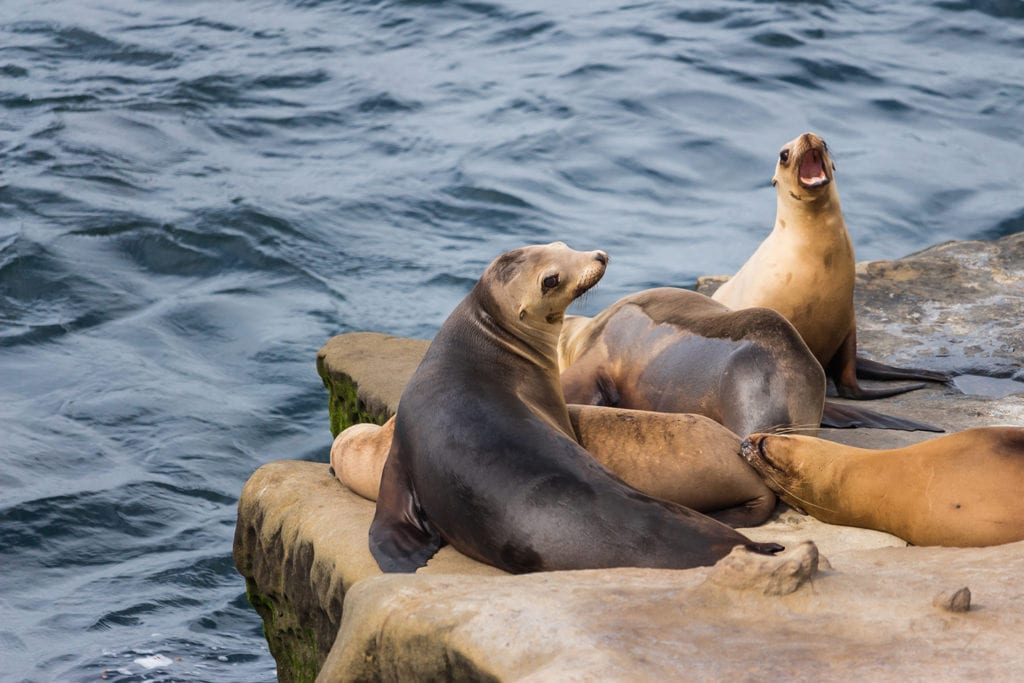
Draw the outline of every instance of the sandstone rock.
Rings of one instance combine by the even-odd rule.
[[[713,588],[729,588],[737,590],[753,591],[766,596],[781,596],[793,593],[805,584],[819,570],[819,551],[813,542],[806,541],[796,545],[793,549],[771,556],[755,553],[741,546],[734,548],[732,552],[713,567],[707,582]]]
[[[724,565],[680,571],[631,569],[543,573],[511,577],[445,548],[416,575],[382,575],[365,546],[373,504],[343,489],[321,463],[279,462],[262,466],[243,490],[235,560],[265,621],[282,681],[311,680],[317,670],[322,681],[369,680],[547,680],[792,679],[944,680],[974,678],[1012,680],[1024,672],[1024,651],[1019,646],[1024,627],[1024,543],[981,549],[925,548],[885,548],[838,551],[830,558],[832,567],[809,572],[811,552],[796,550],[803,582],[790,592],[760,590],[714,579]],[[956,612],[953,594],[967,583],[975,604],[969,612]],[[937,597],[949,593],[945,606]]]
[[[318,670],[322,680],[499,679],[551,680],[782,679],[1018,679],[1024,676],[1024,583],[1024,543],[982,549],[912,548],[890,534],[825,524],[782,506],[766,525],[742,531],[754,540],[783,542],[794,556],[761,563],[740,553],[712,568],[672,571],[625,569],[511,576],[468,559],[447,546],[416,575],[382,575],[368,552],[367,533],[375,506],[343,488],[322,463],[280,462],[261,467],[246,485],[240,500],[234,556],[278,662],[280,680],[310,680]],[[956,388],[938,386],[868,404],[874,409],[937,424],[951,431],[984,424],[1024,424],[1024,373],[1020,370],[1024,336],[1024,234],[993,241],[944,244],[896,261],[859,264],[856,298],[862,355],[895,364],[1003,375],[1002,379],[969,378]],[[396,410],[401,391],[429,343],[360,332],[334,338],[318,353],[317,366],[329,393],[332,434],[360,420],[381,423]],[[823,430],[821,436],[864,447],[891,448],[931,437],[927,434],[876,430]]]
[[[265,464],[254,473],[241,492],[234,544],[235,565],[245,578],[248,598],[264,621],[264,631],[277,664],[280,681],[312,681],[331,648],[341,622],[343,602],[348,591],[361,580],[382,574],[368,548],[368,532],[375,510],[374,504],[344,488],[329,472],[327,464],[298,461],[284,461]],[[500,575],[504,572],[470,559],[445,546],[421,573]]]
[[[965,612],[970,609],[971,595],[970,591],[968,587],[963,587],[954,591],[945,591],[937,595],[933,601],[935,606],[947,611],[954,612]]]
[[[855,299],[858,315],[858,338],[870,355],[898,365],[919,366],[926,364],[931,369],[1024,379],[1021,361],[1024,353],[1024,232],[990,242],[948,242],[898,260],[859,263]],[[979,380],[976,388],[984,395],[989,394],[984,382]],[[1015,388],[1017,393],[1024,391],[1023,384]],[[975,385],[964,384],[968,391]]]
[[[887,547],[907,547],[907,542],[886,532],[824,523],[809,515],[797,512],[784,503],[780,503],[771,518],[761,526],[739,529],[752,540],[760,542],[777,542],[789,548],[808,540],[813,541],[823,556],[828,557],[847,550],[863,550]]]
[[[328,391],[328,405],[331,433],[336,435],[347,426],[362,422],[382,423],[395,413],[403,390],[429,345],[429,341],[399,338],[383,334],[358,332],[338,336],[329,340],[317,355],[317,369]]]
[[[979,550],[906,548],[866,551],[835,557],[835,570],[819,573],[801,588],[783,597],[709,587],[710,569],[671,571],[627,569],[489,578],[383,576],[360,583],[350,595],[338,641],[322,672],[322,680],[449,680],[455,678],[513,680],[979,680],[1017,680],[1024,671],[1022,589],[1016,577],[1024,567],[1024,545]],[[969,576],[979,609],[964,614],[934,609],[931,599],[937,588]]]

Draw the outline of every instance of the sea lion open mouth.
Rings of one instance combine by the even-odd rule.
[[[799,167],[799,181],[800,185],[806,188],[814,188],[823,186],[831,182],[826,173],[821,153],[818,149],[810,149],[805,153],[801,159]]]

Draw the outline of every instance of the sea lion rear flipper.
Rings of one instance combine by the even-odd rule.
[[[398,456],[398,442],[393,444],[383,471],[375,515],[369,531],[369,549],[383,572],[410,573],[423,566],[443,546],[443,540],[427,519],[416,496],[406,471]]]
[[[934,371],[897,367],[857,356],[856,361],[856,373],[859,378],[882,380],[920,380],[947,383],[951,381],[953,377],[950,373],[946,373]]]
[[[776,506],[776,496],[770,491],[766,490],[765,495],[754,498],[742,504],[714,511],[703,513],[733,528],[750,527],[757,526],[765,522],[772,514]]]
[[[912,431],[945,432],[941,428],[914,420],[887,415],[856,406],[835,403],[830,401],[825,401],[821,422],[821,426],[831,428],[871,428]]]

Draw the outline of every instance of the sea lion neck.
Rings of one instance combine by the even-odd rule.
[[[524,334],[523,327],[501,315],[491,313],[487,306],[471,295],[462,303],[462,322],[452,334],[464,337],[460,342],[472,346],[480,358],[486,359],[492,370],[502,368],[498,373],[504,386],[515,393],[519,399],[534,415],[573,440],[577,438],[571,423],[560,383],[557,356],[557,332],[540,334]]]
[[[779,217],[785,214],[796,216],[811,217],[831,213],[841,214],[841,207],[838,192],[834,181],[828,185],[820,188],[807,189],[788,179],[777,184],[777,209]]]
[[[776,220],[774,230],[780,234],[795,237],[801,231],[812,230],[814,234],[806,237],[821,241],[822,236],[831,235],[838,239],[847,235],[846,227],[837,190],[834,183],[815,194],[798,187],[794,190],[786,183],[780,183],[778,188]]]
[[[489,288],[478,283],[466,300],[465,313],[467,320],[471,320],[477,334],[489,343],[514,354],[528,365],[545,372],[558,373],[558,363],[557,346],[561,324],[549,325],[550,329],[539,330],[515,318],[512,313],[503,309],[500,303]]]

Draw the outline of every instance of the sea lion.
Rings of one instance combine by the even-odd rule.
[[[794,326],[776,311],[766,308],[731,309],[701,294],[677,288],[658,288],[627,295],[593,318],[567,316],[559,342],[559,363],[563,370],[561,380],[567,402],[673,413],[694,413],[707,416],[740,435],[793,427],[812,434],[819,424],[832,427],[869,426],[900,430],[938,429],[922,423],[849,406],[825,404],[826,379],[821,367]],[[823,405],[831,410],[831,419],[822,423]]]
[[[596,406],[569,405],[570,418],[581,445],[610,471],[641,492],[697,510],[733,527],[749,527],[764,523],[774,510],[776,498],[760,477],[740,456],[741,437],[709,418],[694,414],[663,413]]]
[[[564,368],[560,379],[567,402],[675,413],[704,414],[739,435],[785,427],[816,428],[820,421],[825,392],[825,378],[821,368],[793,326],[777,312],[764,308],[735,311],[696,292],[675,288],[655,288],[625,296],[583,325],[574,319],[559,341],[559,363]]]
[[[776,498],[757,473],[740,457],[740,437],[710,419],[699,415],[647,412],[595,406],[568,405],[569,417],[580,445],[616,476],[643,493],[697,510],[734,527],[754,526],[763,523],[774,510]],[[368,500],[377,500],[383,468],[391,445],[395,420],[393,416],[384,425],[358,424],[343,430],[335,440],[331,450],[332,469],[342,484]]]
[[[360,423],[349,426],[340,432],[333,441],[330,453],[331,469],[340,482],[355,493],[371,501],[377,501],[383,468],[391,447],[394,431],[395,417],[391,416],[383,425]]]
[[[859,385],[858,376],[877,379],[912,379],[943,382],[950,380],[947,375],[929,371],[897,368],[857,357],[856,327],[853,296],[855,279],[854,250],[844,220],[834,175],[835,166],[824,140],[813,133],[806,133],[785,144],[780,152],[772,183],[777,189],[777,213],[774,229],[737,273],[712,294],[712,298],[733,309],[768,307],[780,312],[795,326],[835,386],[840,398],[871,399],[895,395],[923,387],[920,383],[895,387],[867,389]]]
[[[978,427],[892,450],[865,450],[807,436],[753,434],[743,444],[743,455],[783,500],[825,522],[887,531],[915,545],[986,546],[1024,540],[1024,427]]]
[[[442,325],[400,399],[391,447],[384,469],[369,538],[370,551],[385,572],[411,572],[422,566],[446,541],[466,555],[509,572],[617,567],[686,568],[714,564],[738,544],[766,554],[783,549],[776,543],[756,543],[722,523],[687,508],[645,495],[616,478],[577,443],[558,379],[557,343],[566,307],[601,279],[608,260],[604,251],[578,252],[558,242],[513,250],[498,257]]]

